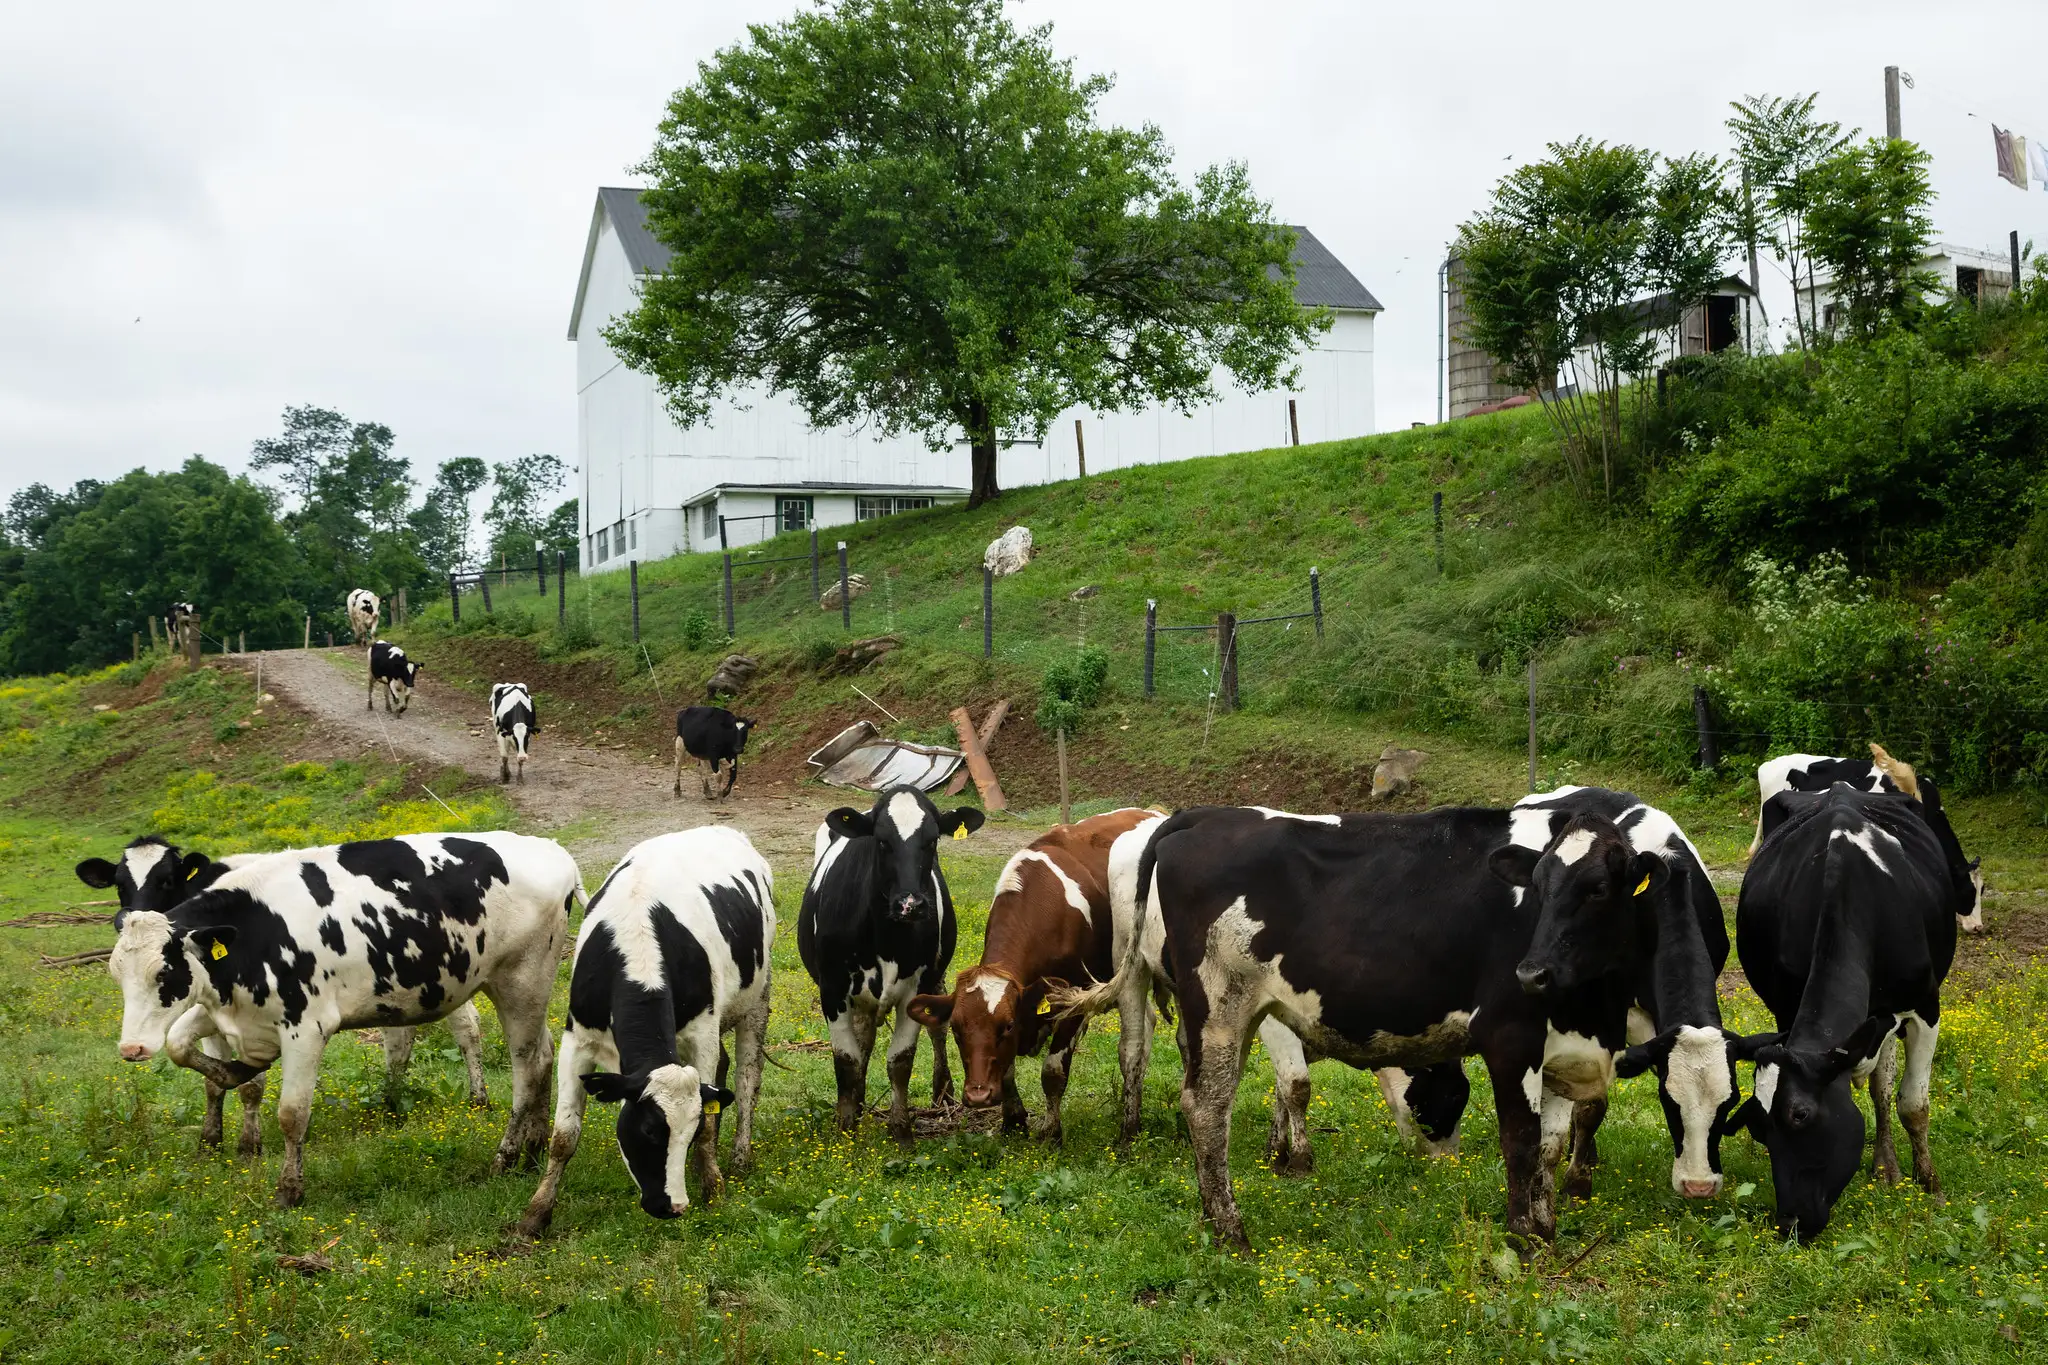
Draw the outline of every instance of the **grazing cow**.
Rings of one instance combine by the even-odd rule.
[[[655,836],[630,850],[591,900],[577,938],[557,1079],[557,1096],[547,1171],[519,1226],[526,1237],[538,1237],[549,1225],[564,1170],[577,1148],[587,1096],[620,1104],[616,1138],[647,1214],[661,1219],[680,1215],[689,1204],[684,1176],[694,1149],[703,1199],[713,1199],[723,1183],[716,1156],[720,1109],[736,1103],[735,1163],[743,1168],[751,1161],[751,1119],[760,1084],[764,1037],[770,1006],[769,948],[776,924],[770,867],[742,833],[721,826]],[[738,1067],[736,1092],[725,1089],[729,1064],[721,1036],[732,1031]]]
[[[357,588],[349,592],[346,599],[346,613],[351,627],[353,642],[361,646],[375,637],[381,609],[380,601],[375,593],[367,589]]]
[[[448,1016],[480,990],[492,999],[501,1021],[513,1067],[513,1108],[496,1160],[500,1170],[542,1148],[545,1095],[551,1052],[545,1016],[572,900],[581,884],[573,858],[552,841],[496,831],[470,835],[415,835],[268,855],[223,873],[205,889],[165,911],[136,911],[127,915],[108,965],[125,998],[120,1053],[126,1061],[143,1061],[159,1050],[226,1088],[239,1087],[281,1060],[278,1118],[287,1146],[276,1198],[287,1207],[303,1198],[303,1149],[320,1062],[327,1041],[339,1029],[417,1025]],[[213,1033],[226,1036],[240,1060],[225,1063],[197,1046]]]
[[[731,767],[723,790],[715,794],[720,799],[729,795],[737,778],[739,754],[743,751],[754,721],[737,717],[727,710],[713,706],[691,706],[678,711],[674,747],[674,796],[682,796],[680,776],[685,753],[706,766],[699,776],[704,796],[710,800],[721,765],[729,762]]]
[[[1764,812],[1773,795],[1785,790],[1824,792],[1840,781],[1865,792],[1900,791],[1919,802],[1921,812],[1943,849],[1952,878],[1967,880],[1971,892],[1959,919],[1959,927],[1972,934],[1983,932],[1982,903],[1984,884],[1980,859],[1967,859],[1942,806],[1932,779],[1920,776],[1912,766],[1894,758],[1872,741],[1870,759],[1848,759],[1809,755],[1785,755],[1767,761],[1757,769],[1760,797],[1757,832],[1749,852],[1753,858],[1764,837]]]
[[[120,933],[128,915],[137,911],[163,913],[212,884],[228,872],[274,855],[242,854],[216,861],[199,852],[184,853],[159,836],[145,835],[129,843],[118,864],[94,857],[77,864],[76,873],[87,886],[117,890],[116,934]],[[466,1002],[446,1019],[467,1068],[470,1103],[487,1108],[489,1101],[481,1061],[481,1022],[473,1003]],[[379,1031],[387,1066],[386,1103],[396,1110],[403,1076],[408,1067],[416,1033],[412,1028],[387,1028]],[[237,1088],[243,1111],[237,1150],[248,1155],[261,1151],[260,1108],[265,1084],[260,1076]],[[202,1146],[218,1147],[223,1139],[225,1089],[212,1077],[205,1078],[207,1106],[201,1132]],[[222,1037],[213,1034],[202,1041],[202,1050],[225,1062],[230,1054]]]
[[[814,840],[814,868],[803,897],[798,924],[798,953],[819,991],[834,1054],[838,1122],[844,1130],[856,1126],[864,1103],[866,1074],[879,1021],[893,1010],[897,1020],[885,1055],[892,1096],[888,1131],[901,1143],[912,1139],[907,1093],[920,1025],[907,1008],[914,995],[939,993],[956,944],[957,924],[936,848],[942,834],[962,839],[985,822],[981,811],[965,807],[941,814],[923,793],[908,785],[883,789],[869,813],[843,807],[829,813]],[[952,1098],[952,1083],[943,1028],[932,1027],[934,1102]]]
[[[1156,811],[1125,809],[1056,827],[1010,858],[998,878],[989,911],[981,962],[959,973],[950,994],[922,994],[909,1001],[908,1014],[941,1036],[950,1023],[965,1071],[963,1100],[971,1108],[1001,1104],[1005,1130],[1023,1130],[1028,1117],[1015,1082],[1016,1059],[1046,1049],[1041,1078],[1046,1108],[1036,1136],[1057,1145],[1062,1139],[1060,1109],[1073,1053],[1087,1024],[1085,1016],[1072,1014],[1055,1019],[1046,1003],[1049,988],[1112,974],[1115,931],[1109,884],[1109,856],[1117,839],[1145,820],[1165,818]]]
[[[377,639],[369,648],[369,691],[366,709],[373,709],[379,682],[384,683],[386,711],[392,711],[394,699],[397,703],[395,710],[401,716],[407,708],[419,674],[424,666],[407,658],[402,648]]]
[[[1512,811],[1452,808],[1414,815],[1296,815],[1259,808],[1196,808],[1162,823],[1140,858],[1139,899],[1158,902],[1180,1003],[1179,1033],[1185,1064],[1182,1105],[1193,1138],[1203,1209],[1220,1239],[1248,1247],[1227,1174],[1230,1114],[1251,1034],[1265,1016],[1277,1016],[1312,1053],[1366,1069],[1428,1067],[1479,1053],[1494,1083],[1507,1179],[1509,1231],[1548,1240],[1556,1234],[1550,1170],[1541,1161],[1541,1120],[1546,1087],[1573,1099],[1603,1097],[1625,1040],[1627,1003],[1640,955],[1648,950],[1635,915],[1610,909],[1660,889],[1669,872],[1662,857],[1635,851],[1612,821],[1595,814],[1576,814],[1540,850],[1517,842]],[[1114,978],[1095,989],[1115,995],[1122,985]]]
[[[168,644],[173,651],[179,650],[182,643],[182,631],[187,619],[198,616],[196,606],[188,602],[178,602],[171,605],[165,615],[164,620]]]
[[[511,781],[510,755],[517,752],[519,781],[523,784],[523,769],[528,756],[528,740],[538,729],[531,695],[525,683],[499,683],[492,688],[490,706],[501,762],[501,784]]]
[[[1835,785],[1824,793],[1780,792],[1766,805],[1764,838],[1744,878],[1737,911],[1737,948],[1746,976],[1779,1025],[1779,1033],[1744,1041],[1757,1062],[1753,1096],[1737,1115],[1770,1152],[1780,1228],[1809,1242],[1823,1230],[1860,1160],[1865,1127],[1850,1092],[1850,1075],[1869,1078],[1876,1125],[1875,1170],[1887,1182],[1899,1178],[1891,1128],[1892,1033],[1903,1030],[1906,1056],[1896,1102],[1911,1143],[1915,1178],[1933,1195],[1940,1189],[1928,1146],[1929,1085],[1939,1029],[1940,987],[1953,960],[1961,893],[1941,844],[1910,795]]]

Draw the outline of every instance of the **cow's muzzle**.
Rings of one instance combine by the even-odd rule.
[[[1525,961],[1516,968],[1516,979],[1525,993],[1534,996],[1541,996],[1551,988],[1553,977],[1550,968],[1541,965]]]
[[[907,896],[898,898],[891,903],[890,909],[892,917],[900,921],[911,921],[921,918],[929,912],[931,903],[928,898],[921,896]]]
[[[978,1086],[970,1084],[963,1088],[963,1100],[966,1107],[973,1108],[986,1108],[993,1107],[997,1101],[997,1092],[995,1087],[987,1085]]]
[[[1704,1199],[1716,1197],[1720,1191],[1722,1181],[1718,1178],[1701,1180],[1688,1179],[1681,1182],[1681,1192],[1684,1197],[1692,1199]]]
[[[145,1043],[121,1043],[118,1050],[122,1060],[126,1062],[140,1062],[148,1060],[153,1054],[154,1050]]]

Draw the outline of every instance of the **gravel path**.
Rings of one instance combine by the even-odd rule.
[[[739,784],[729,799],[712,804],[701,799],[694,769],[685,769],[683,799],[671,794],[671,768],[633,760],[622,753],[555,742],[544,729],[531,743],[524,782],[504,788],[510,800],[535,826],[560,838],[593,880],[637,842],[662,832],[714,823],[729,824],[745,832],[783,877],[803,875],[811,856],[813,836],[824,814],[839,805],[870,805],[867,793],[751,779],[744,762]],[[394,757],[463,770],[490,781],[498,776],[498,755],[484,697],[441,682],[427,671],[404,716],[386,715],[381,699],[366,711],[367,669],[362,653],[352,649],[279,650],[248,657],[250,668],[260,659],[264,687],[315,717],[336,758],[353,757],[377,748]],[[1041,829],[1004,822],[974,835],[974,852],[1004,856],[1035,838]]]

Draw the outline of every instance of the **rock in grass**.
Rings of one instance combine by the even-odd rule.
[[[1430,755],[1424,751],[1402,748],[1390,745],[1383,750],[1374,771],[1371,797],[1376,800],[1390,799],[1409,790],[1420,767]]]

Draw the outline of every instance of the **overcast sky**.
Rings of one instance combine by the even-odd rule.
[[[460,4],[12,6],[0,50],[0,489],[175,465],[196,451],[237,469],[287,405],[311,402],[387,423],[420,470],[458,454],[498,459],[540,450],[575,461],[573,354],[565,330],[596,185],[631,182],[668,94],[749,23],[788,15],[791,0],[690,4]],[[2001,248],[2011,228],[2048,246],[2048,192],[2021,193],[1995,178],[1990,121],[2048,138],[2048,6],[2037,0],[1981,0],[1978,4],[1788,3],[1763,11],[1631,5],[1206,3],[1195,0],[1031,0],[1011,7],[1019,22],[1053,24],[1055,44],[1083,69],[1116,75],[1105,118],[1162,126],[1186,169],[1241,158],[1280,219],[1309,225],[1380,298],[1376,394],[1382,431],[1436,416],[1437,266],[1445,242],[1505,169],[1579,133],[1669,151],[1724,150],[1726,103],[1746,93],[1819,91],[1826,116],[1881,132],[1883,65],[1906,68],[1904,131],[1932,151],[1942,239]]]

